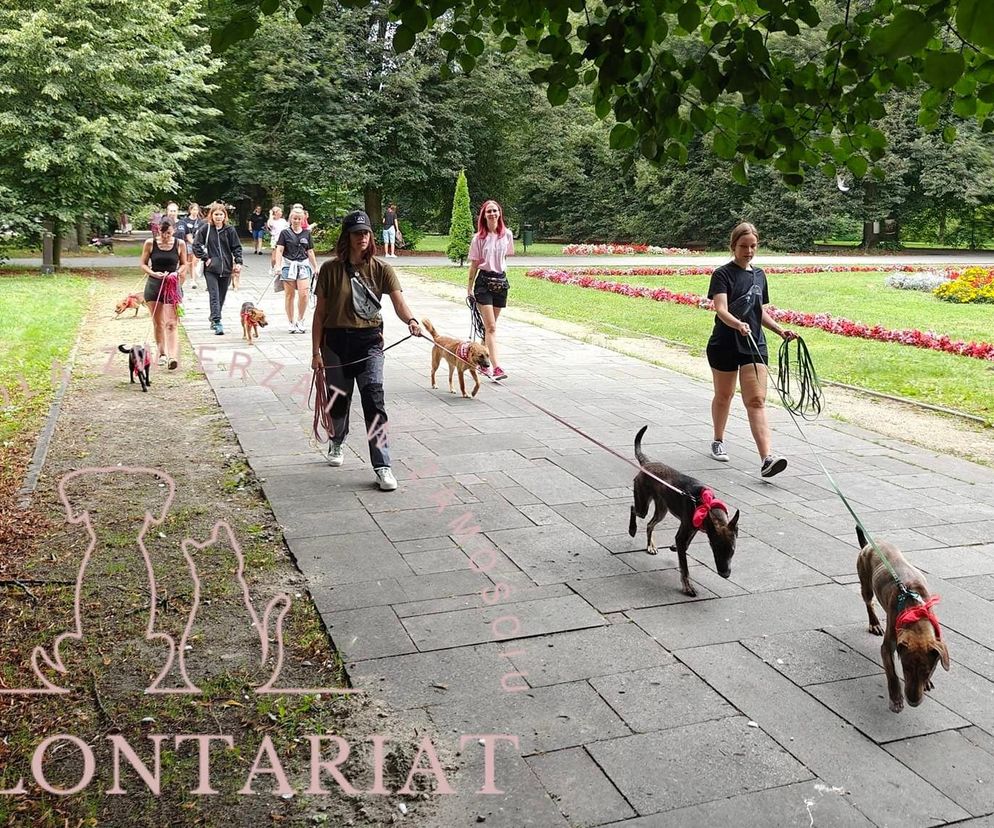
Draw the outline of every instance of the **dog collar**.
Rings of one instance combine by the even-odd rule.
[[[694,512],[692,519],[692,524],[696,529],[700,529],[706,517],[711,509],[719,509],[728,514],[728,507],[721,501],[715,498],[711,489],[703,488],[700,494],[699,500],[700,504]]]
[[[895,628],[900,629],[910,625],[924,618],[928,619],[933,626],[937,639],[941,639],[941,629],[937,618],[930,608],[940,601],[938,594],[922,602],[919,596],[909,591],[909,594],[914,595],[920,603],[903,610],[898,615],[895,621]]]
[[[463,361],[468,362],[469,353],[471,345],[471,342],[466,341],[459,344],[456,350],[457,357]]]

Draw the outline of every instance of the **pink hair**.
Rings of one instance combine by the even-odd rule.
[[[478,236],[482,239],[486,237],[489,231],[485,213],[488,206],[493,205],[497,207],[500,211],[496,233],[499,236],[503,236],[505,229],[504,216],[502,207],[494,200],[488,200],[483,203],[480,210],[478,218]]]

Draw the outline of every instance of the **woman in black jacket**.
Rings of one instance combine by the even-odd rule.
[[[209,295],[211,327],[217,335],[223,335],[224,331],[221,321],[221,315],[230,280],[234,277],[236,284],[242,268],[242,249],[237,232],[228,222],[228,212],[225,204],[214,202],[208,214],[208,223],[197,232],[194,243],[194,255],[204,262],[204,274]]]

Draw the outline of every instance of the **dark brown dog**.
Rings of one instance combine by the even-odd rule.
[[[631,507],[629,533],[633,538],[636,533],[636,517],[645,519],[650,503],[654,505],[654,513],[647,525],[647,552],[652,555],[658,553],[652,537],[654,527],[671,511],[680,521],[674,544],[670,549],[677,552],[684,594],[696,597],[696,591],[690,582],[686,551],[699,528],[706,532],[714,557],[716,570],[724,579],[730,577],[738,530],[739,510],[729,521],[726,506],[714,499],[710,490],[697,480],[681,473],[662,463],[649,461],[641,449],[641,440],[648,426],[644,426],[635,437],[635,455],[642,469],[634,478],[634,503]],[[666,481],[672,488],[659,482]]]
[[[866,606],[870,633],[884,636],[881,655],[886,676],[891,710],[898,714],[903,708],[900,683],[895,669],[894,656],[895,649],[901,662],[905,686],[905,696],[910,707],[918,707],[925,692],[932,689],[931,675],[939,661],[947,672],[950,668],[948,649],[942,640],[938,620],[930,608],[939,598],[931,599],[925,579],[921,572],[909,564],[900,551],[891,542],[875,541],[879,555],[868,542],[862,530],[857,526],[857,536],[862,548],[857,561],[862,597]],[[882,629],[872,605],[874,595],[887,615],[886,631]],[[882,559],[882,554],[901,582],[896,581]],[[902,594],[901,585],[915,596]]]
[[[149,351],[141,345],[128,346],[123,344],[118,346],[120,352],[129,354],[129,373],[131,385],[135,382],[135,377],[137,376],[143,392],[147,392],[150,385],[150,375],[151,355]]]
[[[482,343],[462,341],[449,337],[439,335],[429,320],[425,318],[421,324],[428,331],[436,345],[432,348],[431,361],[432,365],[431,378],[431,387],[436,388],[436,373],[443,357],[449,364],[449,388],[451,393],[455,393],[453,382],[454,372],[458,369],[460,390],[463,397],[475,397],[481,385],[477,372],[478,368],[489,369],[491,365],[488,350]],[[468,369],[475,383],[471,394],[466,393],[464,374]]]
[[[249,344],[252,344],[254,338],[258,338],[258,327],[266,327],[268,323],[265,316],[264,311],[258,308],[251,302],[244,302],[241,307],[241,318],[243,330],[243,336]]]
[[[134,308],[135,312],[134,316],[137,317],[140,307],[146,304],[142,295],[138,294],[131,294],[116,305],[115,312],[115,318],[117,318],[128,309]]]

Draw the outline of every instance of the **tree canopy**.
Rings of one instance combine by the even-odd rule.
[[[447,60],[446,71],[470,73],[485,54],[491,36],[505,53],[523,45],[540,58],[529,77],[544,88],[552,105],[565,104],[573,87],[589,86],[597,116],[614,119],[609,142],[614,149],[635,148],[644,158],[685,160],[696,135],[709,134],[718,157],[733,161],[732,174],[739,183],[746,181],[749,161],[771,162],[789,184],[800,184],[805,171],[818,166],[828,176],[844,171],[860,179],[869,171],[882,178],[886,136],[876,125],[886,114],[880,97],[893,90],[920,90],[919,124],[936,129],[947,105],[959,116],[975,118],[985,131],[994,131],[994,16],[984,0],[654,0],[390,0],[393,46],[398,54],[412,49],[419,38],[436,35]],[[262,14],[276,13],[280,0],[244,0],[216,24],[212,42],[218,48],[252,35]],[[324,0],[294,0],[296,18],[305,26],[324,7]],[[817,41],[818,48],[798,53],[793,43],[798,36]],[[365,6],[369,0],[343,0],[344,5]],[[947,129],[942,138],[951,143],[956,131]]]

